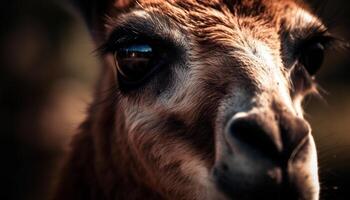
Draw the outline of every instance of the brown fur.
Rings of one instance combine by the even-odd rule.
[[[307,7],[298,1],[286,0],[166,0],[141,0],[137,2],[108,2],[89,9],[85,16],[90,16],[90,26],[98,44],[104,43],[117,26],[126,25],[133,19],[146,21],[153,30],[181,48],[179,55],[182,64],[174,64],[171,69],[162,71],[139,89],[131,91],[124,91],[119,87],[112,55],[103,56],[104,67],[95,94],[94,103],[90,106],[89,115],[72,144],[72,151],[63,170],[61,179],[56,194],[56,199],[211,199],[224,198],[211,181],[210,171],[222,156],[219,149],[224,148],[221,134],[229,118],[239,112],[257,111],[273,121],[280,118],[282,123],[289,123],[297,117],[303,119],[299,100],[312,89],[313,84],[303,84],[297,87],[289,74],[292,63],[288,42],[294,42],[285,36],[295,32],[295,37],[303,37],[308,27],[321,25],[317,18],[307,22],[297,17],[299,13],[309,13]],[[307,195],[304,199],[314,199],[313,195],[319,191],[308,183],[305,188]],[[142,10],[147,16],[138,16],[131,13],[135,10]],[[264,48],[271,63],[265,63],[266,58],[259,48]],[[306,180],[310,174],[303,168],[298,171],[305,174]],[[280,78],[275,80],[273,74]]]

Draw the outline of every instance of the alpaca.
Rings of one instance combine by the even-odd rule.
[[[76,0],[75,4],[80,10],[98,47],[103,64],[93,103],[90,107],[88,116],[72,143],[72,149],[60,175],[55,195],[56,200],[83,199],[182,199],[186,200],[213,199],[236,199],[240,200],[271,199],[317,200],[319,196],[319,187],[316,150],[310,126],[303,116],[302,101],[306,95],[317,92],[314,77],[321,66],[325,50],[333,40],[326,27],[307,5],[297,0],[98,0],[82,1]]]

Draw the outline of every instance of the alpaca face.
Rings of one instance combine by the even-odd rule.
[[[259,198],[282,199],[318,199],[319,188],[316,151],[309,124],[304,120],[301,104],[304,96],[315,90],[313,77],[322,63],[323,52],[329,41],[325,26],[308,9],[305,5],[290,0],[224,1],[177,0],[171,1],[141,0],[136,3],[125,1],[105,4],[103,13],[108,16],[103,22],[103,28],[98,28],[103,34],[95,39],[102,44],[103,57],[109,76],[113,77],[108,86],[114,90],[115,105],[111,111],[115,118],[114,144],[118,152],[123,152],[121,161],[127,166],[137,181],[167,198],[174,199],[255,199]],[[101,23],[95,20],[92,27],[101,27]]]

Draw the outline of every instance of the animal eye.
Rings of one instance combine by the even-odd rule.
[[[324,57],[325,46],[320,42],[313,42],[311,43],[306,45],[300,50],[302,51],[301,54],[300,61],[301,63],[309,74],[312,76],[314,76],[318,71],[321,67],[323,63]]]
[[[118,73],[123,81],[127,83],[133,84],[139,82],[143,80],[153,72],[156,67],[154,62],[155,50],[150,45],[146,44],[133,44],[131,45],[123,46],[115,51],[114,55],[117,69]]]

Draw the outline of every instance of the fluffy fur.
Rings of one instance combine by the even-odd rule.
[[[273,137],[281,142],[281,148],[287,149],[294,137],[288,136],[300,131],[300,126],[305,127],[306,143],[296,155],[290,155],[295,151],[287,153],[286,172],[293,180],[300,199],[318,199],[318,186],[316,153],[309,127],[304,120],[301,106],[302,98],[314,89],[311,78],[303,71],[297,73],[293,46],[299,41],[305,40],[310,30],[323,28],[322,23],[299,1],[285,0],[141,0],[137,2],[125,1],[106,1],[77,2],[94,35],[97,45],[108,46],[115,30],[121,27],[143,34],[154,34],[175,47],[177,52],[172,63],[137,89],[127,90],[120,87],[113,57],[108,51],[101,56],[104,64],[95,95],[94,103],[90,107],[88,117],[82,125],[72,144],[72,150],[62,171],[55,199],[224,199],[228,198],[216,185],[212,170],[230,155],[224,133],[226,125],[231,118],[239,113],[255,117],[263,123],[270,124],[275,131]],[[238,192],[230,197],[240,199],[254,199]],[[239,161],[228,158],[233,170],[238,170]],[[235,177],[234,182],[243,184],[247,181],[244,175]],[[254,161],[247,161],[246,169],[253,169]],[[276,199],[294,198],[284,197],[278,192]],[[289,131],[282,132],[286,126]],[[283,176],[276,171],[277,176]]]

